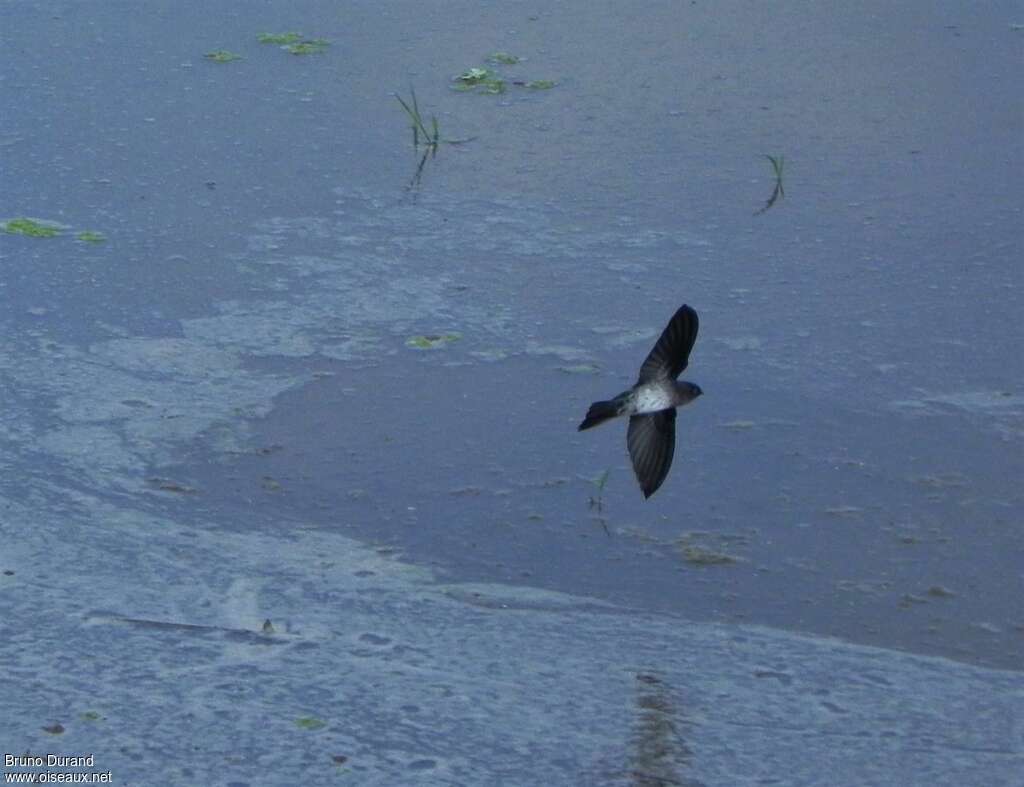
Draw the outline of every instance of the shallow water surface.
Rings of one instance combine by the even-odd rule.
[[[1020,771],[1024,610],[1022,286],[1020,4],[996,3],[966,15],[958,4],[784,5],[647,3],[639,14],[618,4],[480,7],[465,3],[349,8],[313,1],[233,11],[185,3],[175,9],[9,3],[0,12],[6,94],[4,216],[50,221],[64,231],[52,239],[0,233],[0,544],[0,602],[15,633],[0,650],[11,692],[0,740],[11,751],[98,746],[123,776],[144,783],[143,763],[175,764],[168,783],[211,783],[214,764],[229,762],[239,783],[281,783],[258,755],[300,751],[308,784],[356,773],[363,783],[619,783],[743,784],[799,772],[807,785],[844,771],[852,783],[961,784],[968,773],[998,785]],[[665,322],[683,301],[698,309],[702,328],[686,374],[706,394],[679,414],[675,464],[662,489],[644,502],[629,468],[623,422],[578,434],[588,403],[626,389]],[[448,140],[423,165],[397,100],[411,89]],[[491,66],[509,81],[502,95],[454,92],[451,79],[500,50],[523,59]],[[331,41],[324,53],[295,56],[255,37],[288,29]],[[783,157],[784,194],[763,210],[777,183],[768,156]],[[740,729],[784,729],[793,738],[732,738]],[[834,731],[847,736],[842,770],[829,765]],[[186,766],[196,726],[204,732],[202,765]],[[136,730],[154,728],[169,748],[162,758]],[[223,64],[203,57],[216,49],[243,55]],[[512,84],[540,78],[557,84],[541,91]]]

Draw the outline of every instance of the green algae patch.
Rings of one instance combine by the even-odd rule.
[[[326,722],[312,717],[301,717],[295,720],[296,725],[301,729],[310,730],[317,730],[326,726]]]
[[[445,334],[433,334],[414,336],[407,339],[406,344],[409,348],[420,350],[431,350],[441,348],[461,339],[461,334],[455,333],[449,333]]]
[[[534,90],[547,90],[556,86],[556,82],[549,80],[534,80],[522,83],[522,86]],[[514,84],[520,84],[519,82]]]
[[[96,244],[101,243],[106,241],[106,237],[101,233],[93,231],[82,231],[77,234],[77,239],[84,242]]]
[[[260,43],[283,45],[294,44],[300,42],[304,39],[304,35],[299,32],[285,32],[281,33],[260,33],[257,38]]]
[[[701,566],[724,565],[730,565],[737,563],[737,558],[726,553],[718,552],[693,545],[686,545],[679,547],[683,557],[690,564]]]
[[[282,49],[294,55],[306,55],[323,53],[330,45],[330,41],[323,38],[307,38],[303,33],[294,31],[275,33],[261,33],[256,37],[260,43],[277,45]]]
[[[676,542],[676,546],[682,558],[685,562],[698,567],[733,565],[744,561],[743,558],[725,551],[719,547],[727,543],[735,543],[744,544],[746,540],[744,536],[735,536],[697,532],[689,532],[681,535]]]
[[[4,222],[1,225],[4,231],[11,234],[18,234],[30,237],[45,238],[54,237],[60,235],[62,231],[61,227],[55,224],[47,222],[41,222],[27,218],[15,218]]]
[[[568,374],[598,374],[601,370],[600,366],[594,363],[582,363],[578,364],[557,366],[558,370]]]
[[[283,47],[286,51],[294,55],[300,55],[321,54],[330,46],[330,42],[326,39],[318,38],[316,39],[309,39],[291,43]]]
[[[520,62],[520,58],[507,52],[493,52],[485,59],[490,63],[508,65],[513,65]]]
[[[225,50],[215,50],[204,54],[205,58],[214,62],[221,63],[225,63],[243,59],[241,55]]]

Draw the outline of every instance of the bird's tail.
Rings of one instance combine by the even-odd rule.
[[[624,402],[622,401],[620,396],[615,399],[606,401],[598,401],[591,404],[585,418],[577,428],[581,431],[592,428],[606,421],[617,417],[623,413]]]

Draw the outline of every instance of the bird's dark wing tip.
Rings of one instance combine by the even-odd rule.
[[[661,478],[649,479],[645,482],[647,483],[641,482],[641,490],[646,500],[653,496],[658,490],[663,483],[664,477]]]
[[[687,304],[683,304],[675,312],[642,365],[638,378],[638,383],[642,383],[655,379],[675,379],[687,366],[690,353],[695,342],[699,326],[699,321],[696,311]]]

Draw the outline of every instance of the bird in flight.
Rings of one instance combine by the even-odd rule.
[[[696,384],[675,379],[687,366],[689,356],[698,332],[698,316],[694,309],[684,304],[676,311],[642,365],[637,382],[632,388],[607,401],[594,401],[577,430],[583,431],[620,416],[629,415],[627,444],[634,471],[646,500],[656,492],[668,474],[674,455],[676,408],[687,404],[703,394],[701,388]]]

